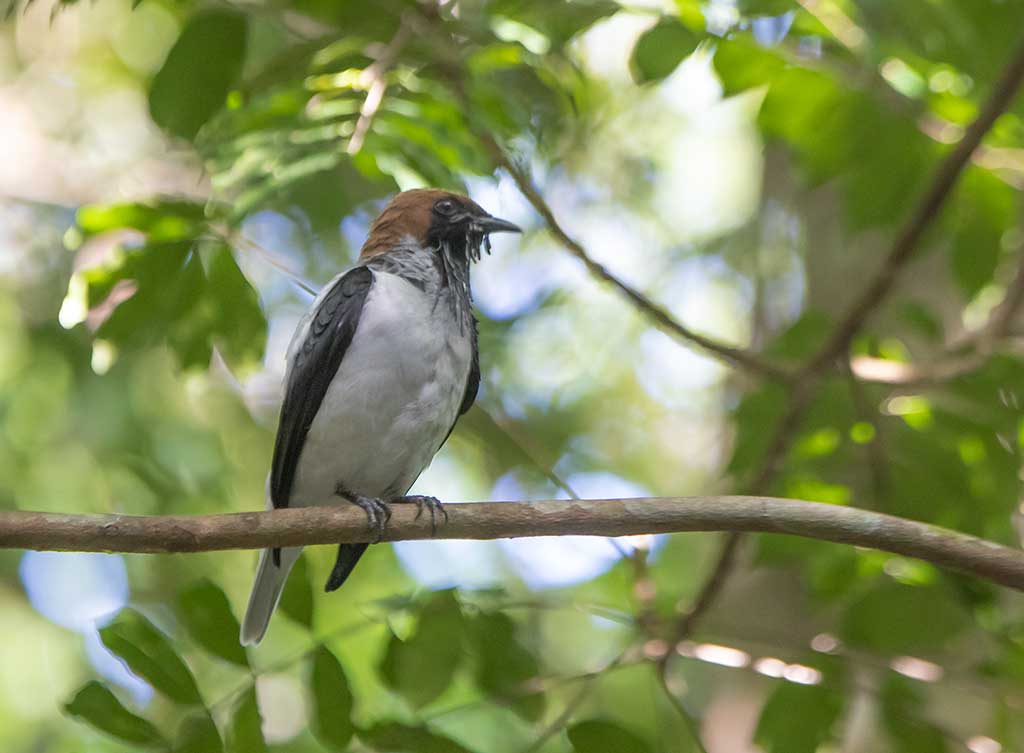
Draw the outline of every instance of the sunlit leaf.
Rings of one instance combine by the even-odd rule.
[[[194,238],[201,230],[204,219],[204,207],[200,204],[183,200],[166,199],[150,204],[137,203],[84,205],[78,209],[75,216],[76,225],[84,238],[120,229],[133,229],[143,233],[153,242],[170,242]]]
[[[602,18],[610,15],[619,9],[618,4],[605,0],[570,0],[557,3],[550,3],[543,0],[498,0],[490,5],[489,12],[515,20],[538,31],[549,38],[557,45],[561,45]]]

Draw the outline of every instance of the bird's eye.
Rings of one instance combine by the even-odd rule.
[[[449,199],[442,199],[435,203],[434,208],[438,213],[447,216],[453,214],[455,210],[455,202]]]

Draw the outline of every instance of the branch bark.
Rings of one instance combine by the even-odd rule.
[[[971,574],[1024,592],[1024,552],[958,532],[861,509],[796,500],[746,496],[685,497],[523,502],[490,502],[448,505],[449,521],[439,526],[435,538],[481,540],[530,536],[589,535],[605,536],[702,531],[770,532],[861,546],[917,558]],[[374,536],[361,510],[346,505],[198,516],[75,515],[24,511],[0,511],[0,547],[52,551],[81,551],[135,553],[197,552],[372,541]],[[386,541],[432,539],[429,520],[417,517],[413,505],[396,505],[384,537]]]

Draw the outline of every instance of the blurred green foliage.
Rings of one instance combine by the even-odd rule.
[[[1024,30],[1024,5],[1014,0],[692,0],[638,5],[600,0],[173,2],[165,0],[35,3],[16,6],[0,28],[0,134],[19,145],[0,172],[0,337],[0,507],[74,512],[201,513],[260,508],[271,447],[281,345],[307,301],[290,278],[322,283],[353,260],[368,221],[394,190],[424,184],[471,191],[496,214],[505,203],[528,228],[522,245],[477,267],[484,391],[422,483],[441,498],[551,497],[565,476],[587,496],[745,491],[772,451],[792,396],[783,384],[731,370],[659,331],[644,314],[572,263],[516,192],[503,160],[532,175],[561,222],[603,264],[699,331],[786,365],[812,357],[880,262],[944,155],[977,113]],[[681,535],[623,550],[462,548],[373,549],[344,591],[327,597],[313,587],[329,568],[329,552],[310,550],[292,574],[266,644],[249,652],[237,645],[238,619],[251,578],[252,553],[127,558],[131,606],[72,625],[71,591],[55,614],[39,602],[65,593],[54,580],[35,592],[19,554],[0,551],[5,636],[0,655],[0,747],[17,751],[322,751],[672,753],[706,751],[1014,751],[1024,746],[1024,619],[1018,595],[902,557],[776,536],[757,536],[696,633],[679,642],[678,624],[715,560],[715,536]],[[1014,312],[1024,235],[1020,228],[1024,162],[1024,97],[994,127],[900,282],[856,336],[850,356],[939,375],[903,386],[845,366],[830,367],[790,432],[765,493],[871,508],[1019,545],[1024,379],[1017,317],[986,339],[997,312]],[[104,646],[137,680],[102,664]]]

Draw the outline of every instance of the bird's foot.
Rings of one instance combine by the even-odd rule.
[[[437,516],[439,512],[442,515],[445,523],[448,523],[448,514],[441,503],[436,497],[423,495],[412,495],[395,499],[394,502],[399,503],[408,503],[415,504],[417,508],[416,519],[421,517],[425,508],[429,511],[431,522],[431,536],[435,535],[437,528]]]
[[[382,540],[387,524],[391,517],[392,513],[388,505],[381,499],[349,492],[339,486],[336,490],[336,494],[349,501],[360,508],[366,513],[368,521],[368,529],[377,531],[377,537],[374,543],[378,543]]]

